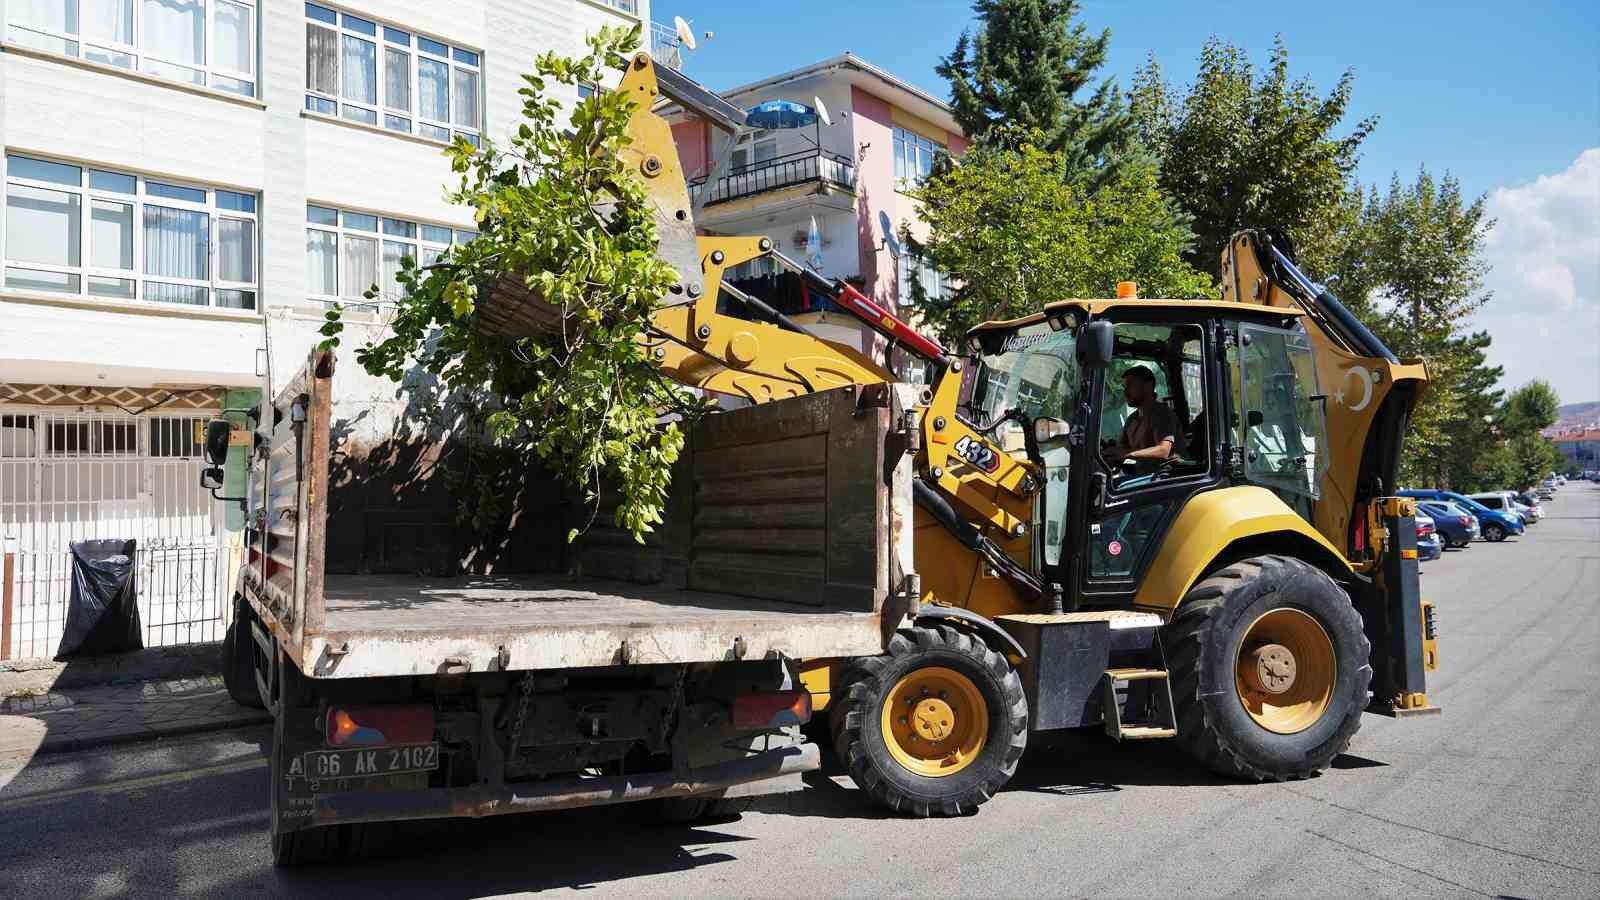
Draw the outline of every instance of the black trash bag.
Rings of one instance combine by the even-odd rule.
[[[143,649],[141,622],[137,604],[134,571],[135,540],[110,539],[72,542],[72,589],[62,639],[55,660]]]

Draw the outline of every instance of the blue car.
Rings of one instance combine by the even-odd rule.
[[[1468,511],[1478,518],[1482,537],[1492,542],[1502,541],[1509,536],[1523,534],[1526,526],[1519,515],[1491,509],[1466,496],[1454,492],[1431,489],[1398,490],[1397,495],[1421,500],[1448,501]]]
[[[1425,514],[1433,519],[1438,533],[1447,547],[1459,547],[1464,548],[1480,536],[1478,520],[1467,511],[1450,503],[1442,501],[1419,501],[1417,505],[1419,512]]]
[[[1436,529],[1433,518],[1420,514],[1415,517],[1416,537],[1416,543],[1419,561],[1428,561],[1438,559],[1442,556],[1443,546],[1440,536]]]

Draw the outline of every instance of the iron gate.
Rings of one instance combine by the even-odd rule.
[[[138,602],[146,647],[220,639],[231,612],[224,599],[220,505],[197,483],[206,416],[108,413],[74,414],[0,409],[0,534],[9,563],[0,573],[7,637],[0,650],[12,658],[54,655],[60,639],[70,593],[71,541],[100,538],[135,539]]]

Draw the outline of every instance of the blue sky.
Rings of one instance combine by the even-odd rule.
[[[1498,260],[1489,285],[1498,293],[1483,322],[1518,313],[1504,324],[1524,323],[1537,297],[1557,281],[1557,294],[1537,300],[1547,336],[1581,334],[1585,343],[1563,344],[1506,334],[1495,354],[1513,385],[1537,376],[1551,377],[1565,400],[1600,399],[1600,307],[1594,259],[1600,211],[1594,165],[1578,166],[1583,150],[1600,146],[1600,23],[1590,3],[1393,0],[1382,2],[1264,4],[1257,2],[1125,2],[1086,0],[1081,18],[1091,30],[1112,29],[1107,73],[1125,87],[1146,56],[1154,52],[1168,78],[1181,85],[1192,77],[1201,43],[1213,34],[1246,48],[1258,64],[1264,62],[1275,34],[1284,35],[1294,75],[1308,75],[1325,92],[1348,67],[1355,75],[1351,120],[1378,115],[1378,130],[1363,144],[1360,179],[1385,185],[1394,171],[1409,180],[1420,164],[1457,175],[1468,195],[1488,194],[1506,232],[1496,244],[1507,253],[1545,253],[1573,260],[1564,273],[1529,264],[1526,258]],[[653,15],[660,22],[682,14],[700,32],[715,31],[688,60],[684,70],[714,89],[729,88],[849,50],[943,98],[949,91],[932,69],[972,20],[970,3],[939,0],[918,3],[819,0],[786,8],[721,0],[654,0]],[[1534,217],[1560,247],[1530,245],[1521,238],[1523,214]],[[1512,279],[1512,268],[1524,273],[1526,284]],[[1551,351],[1563,362],[1550,371]],[[1539,178],[1559,179],[1537,190]]]

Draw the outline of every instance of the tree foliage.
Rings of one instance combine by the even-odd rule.
[[[1136,75],[1131,102],[1138,140],[1161,158],[1161,185],[1193,219],[1196,242],[1187,259],[1196,267],[1217,276],[1221,252],[1231,235],[1244,228],[1269,226],[1281,229],[1310,254],[1304,261],[1316,270],[1329,271],[1339,235],[1338,219],[1352,210],[1350,177],[1356,166],[1358,148],[1377,123],[1371,118],[1360,120],[1343,136],[1336,134],[1347,113],[1353,85],[1353,74],[1347,71],[1325,96],[1307,79],[1290,79],[1288,50],[1280,38],[1275,43],[1265,72],[1258,72],[1243,49],[1214,37],[1203,45],[1196,80],[1182,92],[1173,89],[1153,57]]]
[[[1063,156],[1065,173],[1072,179],[1096,183],[1114,177],[1133,147],[1132,122],[1120,91],[1111,80],[1102,81],[1084,96],[1105,60],[1110,30],[1091,36],[1083,24],[1075,21],[1080,5],[1076,0],[977,0],[972,7],[982,23],[978,33],[964,32],[951,53],[935,69],[951,83],[952,113],[965,133],[977,142],[1016,147],[1030,132],[1037,132],[1032,143]]]
[[[637,175],[619,163],[616,153],[624,144],[633,98],[617,92],[595,92],[575,105],[567,122],[555,87],[598,83],[638,48],[638,31],[603,29],[589,39],[589,54],[575,60],[550,52],[540,56],[521,90],[523,119],[507,146],[474,148],[460,139],[447,151],[460,182],[448,199],[471,208],[480,235],[424,269],[405,258],[399,278],[404,291],[385,336],[356,350],[357,361],[370,373],[397,380],[416,368],[440,380],[442,398],[470,412],[463,437],[482,432],[498,447],[526,460],[537,459],[595,500],[602,480],[614,481],[622,495],[615,521],[638,539],[658,521],[683,436],[676,425],[658,423],[663,408],[692,409],[688,393],[663,381],[637,345],[661,296],[677,279],[671,267],[657,256],[654,220]],[[473,329],[478,287],[508,273],[521,279],[536,299],[564,309],[563,336],[556,342],[490,337]],[[342,326],[336,309],[324,331],[335,345]],[[483,492],[491,497],[497,485],[485,482]]]
[[[1146,296],[1194,298],[1212,295],[1212,280],[1183,261],[1182,254],[1190,240],[1149,166],[1129,166],[1096,190],[1074,183],[1069,176],[1072,160],[1024,138],[1012,150],[1004,144],[974,146],[957,165],[914,192],[928,228],[928,239],[919,242],[906,235],[906,247],[936,269],[950,274],[960,286],[942,298],[929,298],[914,284],[910,306],[944,340],[955,343],[972,326],[989,319],[1008,318],[1034,312],[1048,302],[1075,297],[1113,297],[1118,281],[1135,280]]]
[[[1507,438],[1511,466],[1509,479],[1505,484],[1523,488],[1534,485],[1552,472],[1563,470],[1566,466],[1565,457],[1552,441],[1542,435],[1541,431],[1558,420],[1559,397],[1549,383],[1543,380],[1534,380],[1512,392],[1500,410],[1499,423],[1501,431]]]

